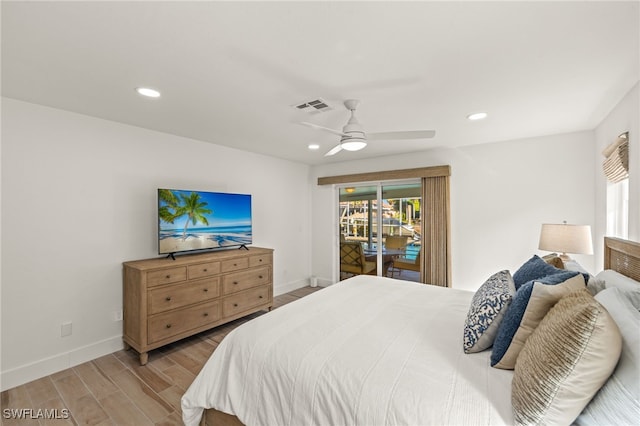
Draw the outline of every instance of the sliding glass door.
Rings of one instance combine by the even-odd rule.
[[[396,278],[420,282],[422,235],[421,236],[422,186],[419,179],[400,182],[379,182],[360,185],[344,185],[339,187],[339,203],[340,279],[359,274],[369,274]]]

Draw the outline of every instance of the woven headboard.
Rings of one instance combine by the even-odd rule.
[[[604,253],[604,269],[611,269],[616,271],[637,281],[640,281],[640,243],[622,239],[610,237],[604,237],[605,244]]]

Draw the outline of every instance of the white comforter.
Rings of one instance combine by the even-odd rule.
[[[463,326],[473,293],[378,277],[358,276],[334,285],[268,313],[237,328],[223,340],[182,398],[183,420],[187,426],[197,426],[204,408],[213,408],[237,416],[245,425],[473,425],[513,424],[510,396],[512,372],[491,368],[489,364],[490,351],[465,355],[462,349]]]

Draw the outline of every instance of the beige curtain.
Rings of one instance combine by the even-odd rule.
[[[451,287],[450,224],[450,176],[439,176],[422,178],[422,188],[423,210],[421,215],[422,219],[422,247],[421,282],[446,287]]]
[[[628,178],[629,156],[628,131],[619,136],[614,142],[605,148],[602,153],[605,157],[603,164],[603,170],[606,177],[611,183],[616,183]]]

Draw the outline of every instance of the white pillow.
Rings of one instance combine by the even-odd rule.
[[[640,287],[640,282],[636,281],[631,278],[625,276],[616,271],[612,270],[606,270],[599,272],[596,276],[596,278],[605,281],[605,288],[610,288],[614,287],[629,291],[637,291]]]
[[[572,259],[564,262],[564,269],[572,271],[577,271],[581,273],[585,276],[586,285],[591,294],[595,296],[597,293],[605,288],[605,284],[604,280],[599,279],[595,277],[587,271],[576,261]]]
[[[639,306],[633,305],[639,301],[640,288],[630,293],[614,287],[603,290],[594,297],[605,307],[617,324],[622,336],[622,351],[620,359],[612,375],[577,419],[575,424],[582,425],[624,425],[637,424],[640,418],[640,317]]]

